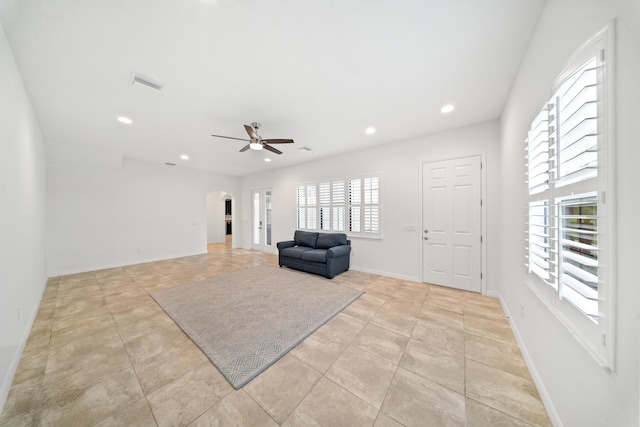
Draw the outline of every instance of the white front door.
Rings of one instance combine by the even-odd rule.
[[[272,191],[269,187],[269,189],[252,190],[252,249],[268,252],[272,252],[271,217],[272,203],[271,199]]]
[[[474,156],[449,160],[424,163],[422,168],[423,190],[422,222],[423,262],[423,282],[451,287],[469,291],[481,292],[482,285],[481,274],[481,257],[482,253],[481,236],[481,156]]]

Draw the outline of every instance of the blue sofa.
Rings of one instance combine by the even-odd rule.
[[[337,275],[349,269],[351,246],[346,234],[340,233],[321,233],[295,230],[294,239],[277,243],[279,265],[323,276],[331,279]]]

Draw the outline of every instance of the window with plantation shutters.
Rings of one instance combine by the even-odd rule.
[[[615,331],[610,320],[615,309],[613,286],[615,281],[612,261],[614,252],[613,204],[615,189],[612,185],[614,166],[612,122],[613,108],[609,97],[613,79],[611,70],[613,45],[607,27],[581,49],[553,86],[551,96],[532,122],[525,142],[527,187],[529,196],[528,205],[526,247],[526,265],[531,279],[528,283],[533,290],[591,354],[604,366],[611,369],[614,361],[614,348],[612,344]],[[536,286],[552,287],[553,293],[544,292]]]
[[[298,228],[302,229],[339,232],[346,232],[349,236],[376,237],[381,237],[380,209],[380,177],[376,175],[370,175],[301,185],[297,187]],[[302,217],[305,222],[300,222]]]

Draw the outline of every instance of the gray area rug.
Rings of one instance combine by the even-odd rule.
[[[228,380],[234,388],[239,389],[292,349],[360,296],[363,292],[333,283],[328,279],[288,269],[267,266],[251,268],[151,294],[164,310],[208,357]]]

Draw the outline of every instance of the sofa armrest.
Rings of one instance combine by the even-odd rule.
[[[349,245],[341,245],[339,246],[335,246],[331,248],[327,249],[327,258],[335,258],[344,256],[349,255],[351,250],[351,246]]]
[[[277,247],[279,251],[286,248],[293,247],[295,246],[295,240],[289,240],[287,241],[282,241],[277,243]]]

